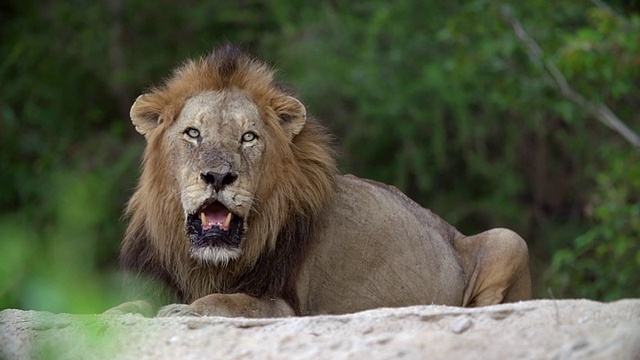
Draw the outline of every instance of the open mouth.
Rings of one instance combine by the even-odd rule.
[[[194,247],[218,247],[235,248],[239,247],[243,231],[243,224],[244,220],[227,209],[224,205],[217,201],[204,203],[195,213],[188,215],[186,225],[186,232]]]

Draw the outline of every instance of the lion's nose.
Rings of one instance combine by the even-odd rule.
[[[230,172],[223,173],[211,172],[207,172],[205,173],[201,173],[201,177],[207,184],[211,184],[216,191],[219,191],[227,185],[231,184],[237,179],[237,175]]]

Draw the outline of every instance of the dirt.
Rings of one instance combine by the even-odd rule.
[[[206,317],[195,318],[183,317],[150,319],[135,315],[73,315],[8,309],[0,312],[0,359],[219,359],[460,359],[640,359],[640,299],[628,299],[610,303],[603,303],[586,300],[538,300],[471,309],[443,306],[422,306],[378,309],[348,315],[269,319],[254,319]]]

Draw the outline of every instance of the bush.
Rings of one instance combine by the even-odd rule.
[[[624,154],[608,153],[606,158],[609,162],[608,169],[597,175],[596,182],[596,192],[591,195],[592,201],[589,205],[588,213],[592,224],[590,230],[574,239],[572,247],[559,250],[554,254],[549,272],[549,285],[555,295],[562,297],[568,296],[607,300],[613,300],[625,297],[640,297],[640,277],[637,272],[640,267],[640,243],[638,239],[640,232],[640,167],[633,164],[640,164],[640,153],[624,151]]]

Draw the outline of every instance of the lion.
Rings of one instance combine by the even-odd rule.
[[[128,302],[111,309],[111,313],[132,312],[161,316],[276,317],[351,313],[373,308],[433,304],[474,307],[529,299],[531,290],[527,244],[512,230],[497,228],[467,237],[428,209],[421,207],[393,186],[337,172],[332,135],[318,121],[308,115],[305,107],[287,87],[275,81],[273,68],[230,44],[216,49],[202,58],[184,63],[160,86],[137,98],[131,109],[131,122],[146,141],[139,183],[126,208],[129,223],[120,250],[120,264],[128,273],[163,284],[164,293],[152,286],[141,286],[147,293],[142,300]]]

